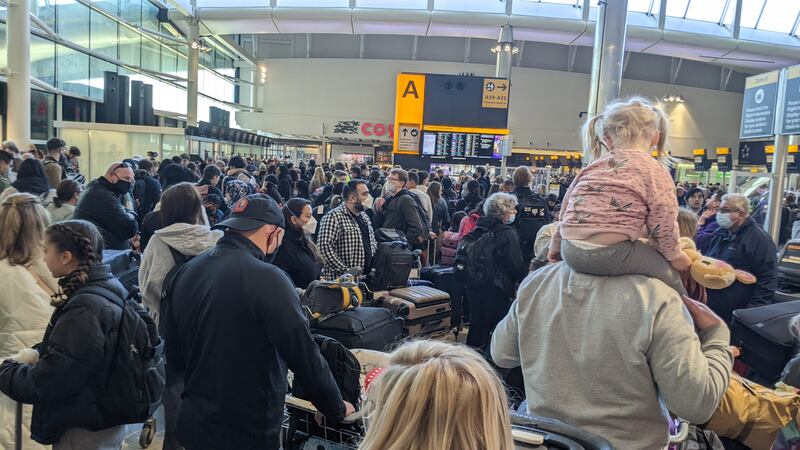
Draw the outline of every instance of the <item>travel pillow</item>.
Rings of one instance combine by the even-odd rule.
[[[681,237],[680,240],[682,249],[689,257],[693,261],[690,269],[690,273],[693,279],[701,285],[709,289],[713,289],[717,290],[729,287],[734,281],[738,281],[744,284],[754,284],[757,280],[755,276],[748,272],[736,269],[728,263],[717,259],[702,255],[697,249],[695,244],[692,239],[685,237]]]

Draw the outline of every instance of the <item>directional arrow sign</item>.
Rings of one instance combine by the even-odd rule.
[[[397,151],[402,152],[419,152],[420,144],[420,124],[415,124],[401,123],[400,125],[401,129],[398,141]]]
[[[401,132],[403,137],[406,137],[408,133],[408,128],[403,128]]]
[[[502,79],[485,78],[483,81],[482,108],[508,109],[509,87],[508,80]]]

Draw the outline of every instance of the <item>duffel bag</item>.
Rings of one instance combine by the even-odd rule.
[[[363,296],[362,291],[357,283],[345,283],[315,280],[311,282],[304,292],[301,298],[301,303],[310,313],[312,317],[316,319],[325,316],[352,309],[359,306],[363,301]]]

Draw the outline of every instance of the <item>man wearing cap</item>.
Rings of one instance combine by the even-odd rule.
[[[292,370],[295,382],[305,387],[313,404],[331,421],[338,422],[353,411],[352,405],[344,402],[334,379],[310,333],[292,282],[284,272],[270,263],[282,241],[285,226],[283,214],[275,201],[261,193],[240,199],[231,207],[231,217],[214,226],[226,232],[214,248],[194,258],[180,268],[171,286],[164,286],[171,294],[162,310],[169,373],[183,373],[184,387],[180,412],[177,419],[177,440],[187,449],[278,449],[287,383],[287,368]]]

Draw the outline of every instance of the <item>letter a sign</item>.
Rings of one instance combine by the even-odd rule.
[[[422,74],[412,74],[400,73],[397,78],[396,93],[394,147],[394,153],[411,154],[419,154],[419,135],[423,127],[423,120],[426,76]],[[407,131],[406,139],[400,139],[402,132],[396,131],[404,127]],[[411,136],[411,130],[415,130],[416,136]]]

